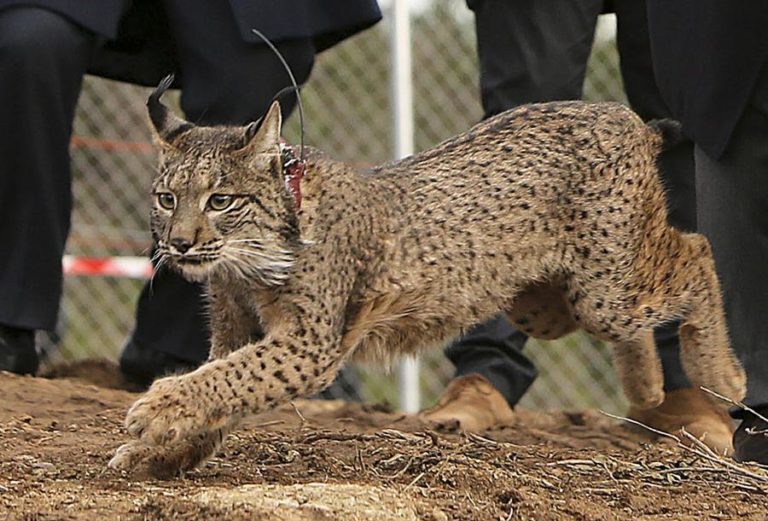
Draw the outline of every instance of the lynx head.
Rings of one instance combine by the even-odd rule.
[[[300,241],[298,223],[293,199],[285,185],[279,141],[281,126],[280,105],[275,101],[261,120],[242,127],[199,127],[178,117],[159,101],[171,80],[167,78],[148,99],[148,107],[159,155],[159,174],[153,182],[153,204],[151,214],[151,227],[160,263],[168,263],[190,280],[203,280],[214,271],[225,270],[263,285],[279,285],[286,279]]]

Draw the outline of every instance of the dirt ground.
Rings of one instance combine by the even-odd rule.
[[[614,520],[637,519],[699,520],[768,520],[768,471],[685,450],[671,442],[650,443],[648,438],[597,412],[565,412],[551,415],[521,411],[515,424],[494,429],[481,436],[434,432],[412,417],[392,413],[377,405],[305,401],[255,418],[230,438],[223,451],[202,469],[173,480],[138,479],[106,469],[112,453],[128,437],[122,427],[123,414],[138,395],[124,390],[105,388],[105,384],[120,386],[109,366],[95,365],[75,373],[90,375],[90,382],[74,377],[72,371],[60,371],[56,380],[0,374],[0,519],[32,521],[67,520],[301,520],[326,521],[369,520]]]

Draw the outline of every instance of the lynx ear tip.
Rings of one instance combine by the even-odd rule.
[[[277,100],[273,100],[267,112],[268,115],[272,115],[274,117],[278,117],[282,121],[282,108],[280,102]]]

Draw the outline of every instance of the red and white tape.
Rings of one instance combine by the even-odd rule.
[[[63,266],[64,274],[69,275],[80,275],[122,277],[142,279],[151,277],[153,273],[153,267],[149,260],[145,257],[92,257],[65,255],[63,258]]]

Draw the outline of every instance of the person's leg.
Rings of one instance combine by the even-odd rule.
[[[62,287],[61,260],[70,223],[71,197],[70,185],[69,144],[74,114],[83,76],[99,42],[97,36],[52,11],[31,7],[12,7],[0,11],[0,96],[3,112],[0,122],[0,252],[0,370],[35,372],[38,360],[34,352],[34,329],[54,330]]]
[[[763,315],[768,307],[768,210],[768,149],[765,145],[765,137],[768,133],[768,66],[764,68],[751,99],[722,157],[714,160],[697,147],[695,154],[699,229],[710,239],[722,286],[731,342],[746,371],[748,378],[748,391],[744,402],[764,415],[768,415],[768,351],[763,340],[768,337],[768,322]],[[742,411],[735,411],[734,416],[745,419],[734,437],[735,457],[741,460],[754,460],[768,464],[768,438],[764,435],[749,435],[746,428],[768,429],[768,424]]]
[[[661,405],[649,410],[630,409],[628,416],[664,432],[675,432],[682,428],[700,438],[719,452],[731,450],[732,425],[724,409],[716,407],[702,391],[693,388],[682,366],[680,358],[679,323],[675,322],[656,329],[654,335],[664,375],[665,400]],[[657,86],[652,64],[645,0],[616,0],[614,4],[617,16],[617,41],[622,75],[627,96],[631,106],[645,120],[672,118]],[[693,142],[685,139],[659,156],[659,169],[666,191],[670,223],[680,230],[697,231],[696,193]]]
[[[486,117],[525,103],[575,99],[581,99],[587,61],[591,50],[597,18],[603,7],[603,0],[471,0],[469,4],[475,14],[480,70],[480,84],[482,103]]]
[[[768,337],[768,321],[764,320],[763,311],[768,308],[768,281],[766,260],[768,255],[768,149],[765,145],[765,137],[768,133],[768,68],[767,66],[723,156],[716,160],[697,148],[696,153],[698,217],[700,229],[711,242],[724,293],[724,300],[733,347],[749,373],[748,392],[744,402],[752,406],[768,405],[768,355],[763,346],[763,339]]]
[[[591,49],[597,17],[602,8],[602,0],[538,0],[534,1],[477,0],[469,3],[475,13],[482,102],[486,117],[525,103],[581,98],[587,62]],[[517,403],[535,379],[536,371],[532,364],[521,352],[528,337],[515,328],[503,314],[486,323],[478,325],[446,350],[446,354],[456,367],[456,376],[476,373],[485,376],[512,406]]]
[[[480,86],[485,118],[525,103],[580,98],[597,17],[602,7],[602,0],[577,1],[545,0],[511,2],[506,0],[476,0],[468,2],[475,14],[480,70]],[[444,351],[456,368],[455,379],[443,394],[437,405],[422,413],[425,419],[435,422],[458,420],[463,429],[480,430],[501,419],[508,411],[500,401],[514,407],[536,378],[536,367],[521,353],[528,337],[512,325],[505,315],[501,314],[486,323],[477,325]],[[500,411],[495,416],[483,413],[482,418],[476,415],[487,410]],[[477,374],[485,379],[478,385]]]
[[[258,119],[263,116],[274,96],[282,89],[292,84],[279,59],[267,45],[247,43],[242,40],[229,4],[199,0],[164,0],[164,5],[170,19],[180,61],[180,74],[183,85],[181,105],[188,120],[200,125],[229,124],[244,124]],[[314,63],[315,47],[310,39],[273,42],[288,63],[300,85],[308,79]],[[296,99],[294,95],[286,95],[280,98],[284,119],[292,112]]]
[[[520,400],[537,376],[537,370],[531,361],[522,352],[528,337],[515,328],[504,315],[499,315],[493,319],[472,328],[461,338],[446,348],[444,353],[455,367],[454,377],[439,398],[436,404],[420,413],[421,418],[437,428],[459,428],[466,431],[479,432],[495,424],[509,422],[512,418],[512,407]]]
[[[624,86],[630,105],[644,120],[671,118],[671,114],[665,103],[657,86],[653,69],[645,0],[616,0],[614,4],[617,17],[617,43]],[[670,149],[663,152],[659,159],[659,170],[666,188],[670,223],[679,229],[689,231],[696,231],[696,208],[695,177],[692,141],[686,139]],[[654,333],[664,372],[664,386],[667,391],[691,387],[680,362],[679,355],[678,323],[674,323],[660,328]]]
[[[522,352],[528,336],[515,328],[505,316],[500,315],[490,321],[477,325],[468,331],[463,337],[446,348],[445,355],[452,362],[456,369],[454,377],[457,378],[472,374],[479,374],[486,378],[503,396],[510,405],[515,405],[522,397],[535,380],[537,373],[535,366]]]
[[[179,73],[183,86],[181,104],[188,120],[200,125],[243,124],[261,117],[275,94],[291,83],[277,56],[265,45],[255,45],[244,42],[239,34],[232,10],[227,3],[196,0],[166,0],[162,3],[167,12],[178,52],[181,69]],[[185,280],[175,272],[161,269],[152,282],[144,287],[138,303],[136,327],[121,357],[121,365],[126,373],[146,383],[163,372],[191,368],[205,360],[208,354],[209,336],[202,286]],[[299,84],[307,80],[314,61],[314,46],[308,39],[276,43],[290,65]],[[287,95],[281,98],[284,116],[288,115],[295,104],[295,96]]]

